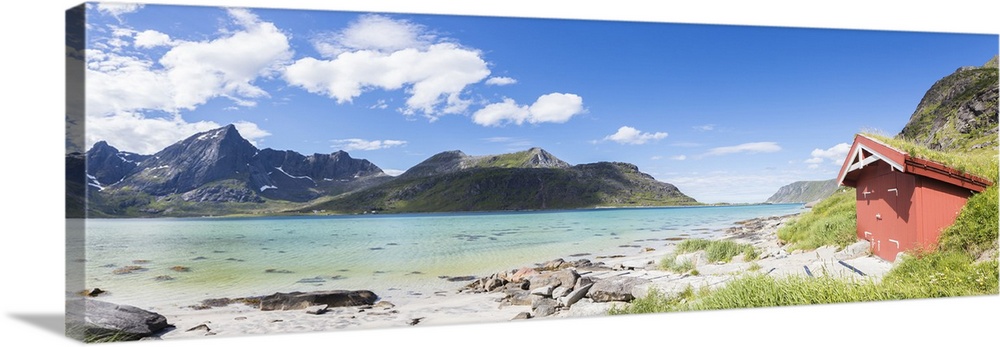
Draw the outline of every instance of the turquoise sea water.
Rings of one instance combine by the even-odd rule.
[[[466,282],[449,282],[442,276],[485,275],[559,258],[600,260],[596,256],[639,253],[641,247],[659,247],[670,237],[712,237],[735,222],[756,217],[783,215],[801,212],[802,204],[746,206],[615,209],[531,212],[463,213],[245,218],[124,219],[86,219],[85,287],[97,287],[110,292],[106,300],[122,303],[193,305],[206,298],[255,296],[278,292],[341,289],[370,289],[384,298],[456,289]],[[125,275],[113,272],[128,265],[144,268]],[[190,269],[185,272],[172,270],[176,265]]]

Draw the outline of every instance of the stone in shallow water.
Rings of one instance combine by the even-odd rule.
[[[261,302],[260,306],[262,311],[304,309],[311,306],[323,304],[333,307],[372,305],[379,297],[374,293],[367,290],[352,291],[342,290],[334,290],[332,291],[277,293],[261,298]]]
[[[94,297],[95,297],[102,294],[107,293],[107,292],[99,288],[95,288],[91,290],[85,290],[79,293],[83,296]]]
[[[143,267],[134,265],[128,265],[130,266],[126,266],[113,270],[113,274],[119,275],[130,274],[136,272],[142,271],[146,271],[147,269]]]
[[[307,283],[305,284],[314,283],[323,283],[327,281],[320,276],[316,276],[316,277],[300,279],[301,280],[296,281],[296,283]]]

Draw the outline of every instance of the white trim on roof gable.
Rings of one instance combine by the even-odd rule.
[[[876,161],[881,160],[887,163],[895,169],[901,172],[905,172],[905,166],[902,165],[882,155],[861,143],[858,143],[854,151],[850,156],[851,160],[850,164],[846,170],[841,175],[838,179],[838,183],[842,184],[848,173],[857,170],[861,169],[870,164]],[[872,155],[863,159],[861,158],[862,150],[866,151]]]

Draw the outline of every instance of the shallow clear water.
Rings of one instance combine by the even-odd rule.
[[[283,217],[254,218],[86,219],[86,288],[98,287],[111,293],[105,299],[121,303],[193,305],[206,298],[254,296],[277,292],[343,289],[370,289],[384,298],[456,289],[466,282],[449,282],[439,276],[487,275],[557,258],[598,260],[597,255],[638,254],[638,242],[665,244],[664,238],[680,236],[708,237],[740,220],[801,212],[802,204],[747,206],[576,210],[570,211]],[[114,270],[133,265],[145,268],[129,274],[115,274]],[[188,267],[188,272],[174,271],[175,266]]]

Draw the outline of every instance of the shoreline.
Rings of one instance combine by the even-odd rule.
[[[624,209],[665,209],[688,208],[733,207],[763,206],[776,205],[807,205],[804,203],[701,203],[697,204],[634,206],[600,206],[560,209],[539,209],[505,210],[461,211],[427,212],[389,212],[367,213],[332,213],[328,212],[318,213],[295,213],[289,212],[262,214],[241,213],[222,215],[191,215],[169,216],[156,215],[142,216],[97,216],[78,218],[65,218],[69,220],[123,220],[136,219],[141,220],[154,219],[228,219],[286,217],[292,218],[297,217],[336,217],[359,216],[387,216],[410,215],[457,214],[479,214],[524,213],[565,212],[570,212]]]
[[[857,245],[838,251],[829,246],[806,252],[798,251],[789,253],[777,240],[776,230],[796,214],[756,218],[740,221],[725,229],[692,229],[699,232],[676,238],[635,240],[621,246],[620,253],[608,248],[600,253],[578,253],[559,258],[568,264],[584,260],[592,261],[596,267],[576,270],[581,277],[588,277],[593,281],[612,279],[627,279],[641,282],[630,290],[634,297],[642,297],[652,288],[668,293],[681,291],[689,286],[716,288],[735,278],[752,272],[751,263],[760,271],[771,276],[806,275],[805,268],[813,269],[812,275],[879,278],[892,267],[891,263],[857,252]],[[211,336],[235,336],[403,327],[505,322],[527,315],[535,319],[605,316],[608,309],[615,305],[623,305],[624,301],[596,302],[586,297],[570,307],[557,310],[547,317],[533,317],[531,306],[511,305],[509,295],[501,291],[474,293],[463,290],[471,281],[492,276],[488,274],[475,274],[475,280],[442,283],[442,290],[411,295],[387,295],[379,292],[379,300],[372,305],[341,307],[330,307],[321,314],[308,314],[305,310],[265,311],[244,303],[231,303],[218,307],[191,308],[199,303],[182,304],[153,308],[155,312],[164,316],[173,327],[156,334],[154,338],[171,339]],[[703,238],[713,240],[729,239],[753,245],[760,251],[761,258],[750,263],[737,259],[727,263],[707,263],[704,259],[696,260],[697,273],[680,274],[658,269],[658,262],[672,252],[678,243],[691,238]],[[539,268],[552,259],[533,265]],[[521,269],[533,267],[526,263]]]

